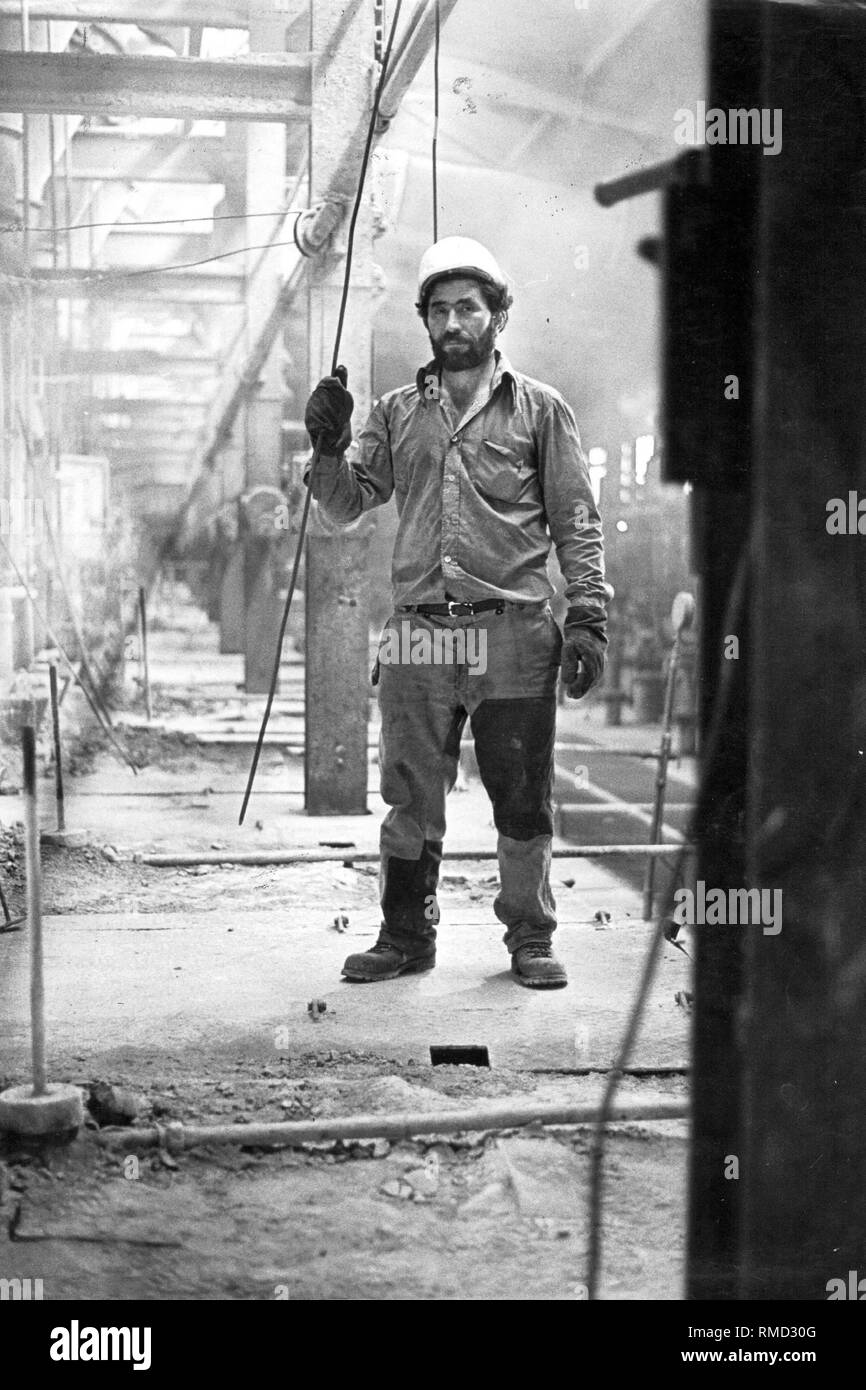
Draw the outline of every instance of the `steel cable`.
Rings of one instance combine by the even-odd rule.
[[[339,352],[350,285],[355,230],[362,200],[365,181],[385,79],[388,69],[402,3],[397,1],[374,98],[361,164],[359,181],[348,230],[344,277],[331,366],[331,376],[337,375]],[[273,670],[264,713],[254,752],[239,818],[239,826],[243,824],[254,782],[278,681],[284,637],[292,603],[304,544],[312,496],[312,483],[319,457],[319,448],[316,444],[307,481],[307,489],[288,592],[279,630]]]

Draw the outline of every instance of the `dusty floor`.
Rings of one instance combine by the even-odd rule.
[[[440,964],[432,975],[370,988],[339,984],[339,961],[376,931],[376,866],[333,863],[300,866],[152,868],[139,861],[148,850],[315,846],[332,842],[374,848],[380,810],[372,761],[370,816],[311,820],[301,815],[299,754],[289,744],[266,748],[250,823],[238,832],[237,813],[250,755],[249,743],[200,743],[178,730],[128,730],[123,736],[141,771],[137,779],[91,741],[77,746],[68,766],[68,825],[85,827],[87,843],[77,848],[42,847],[52,1077],[85,1087],[101,1078],[138,1097],[138,1125],[171,1120],[216,1123],[449,1109],[496,1097],[566,1102],[598,1098],[649,940],[637,893],[594,860],[555,863],[561,950],[572,977],[570,989],[543,996],[512,984],[492,909],[496,863],[445,863]],[[585,1297],[589,1128],[456,1135],[394,1144],[370,1141],[275,1151],[220,1147],[131,1159],[103,1147],[92,1119],[73,1144],[39,1156],[7,1146],[0,1168],[0,1277],[42,1278],[45,1299],[577,1299]],[[602,1297],[610,1300],[677,1299],[682,1295],[686,1121],[615,1124],[607,1140]],[[229,660],[214,655],[212,633],[195,618],[153,638],[157,719],[210,729],[229,710],[236,730],[244,721]],[[622,1081],[622,1096],[685,1098],[689,1023],[677,998],[688,985],[688,959],[667,947],[633,1062],[656,1071]],[[22,1081],[27,1076],[26,928],[0,936],[0,1084]],[[0,870],[13,913],[23,910],[22,861],[13,765],[0,791]],[[452,854],[490,838],[489,810],[472,778],[453,799]],[[428,1043],[489,1042],[490,1068],[431,1066]],[[289,739],[301,725],[289,697],[280,716]],[[52,827],[50,779],[40,786],[42,823]],[[323,998],[328,1010],[315,1025],[304,1007],[311,996]],[[332,919],[342,910],[350,926],[338,932]]]
[[[0,1261],[3,1277],[42,1278],[45,1299],[399,1299],[583,1299],[586,1281],[588,1129],[455,1136],[393,1145],[375,1140],[266,1152],[229,1147],[201,1148],[175,1158],[107,1153],[89,1129],[70,1147],[39,1158],[9,1151],[0,1173],[2,1187]],[[541,1086],[525,1075],[466,1075],[467,1068],[403,1068],[403,1073],[339,1057],[299,1059],[289,1075],[253,1076],[250,1066],[218,1067],[220,1079],[193,1079],[180,1068],[157,1076],[141,1116],[219,1122],[436,1108],[499,1094],[549,1100],[597,1095],[597,1084],[580,1077]],[[680,1298],[685,1137],[680,1121],[612,1126],[606,1160],[603,1297],[615,1300]],[[653,1093],[681,1095],[680,1079],[653,1082]],[[115,1073],[115,1081],[140,1081],[136,1074]],[[623,1093],[641,1093],[631,1080]]]

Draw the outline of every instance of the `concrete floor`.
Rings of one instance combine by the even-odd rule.
[[[332,862],[286,866],[156,867],[142,863],[142,852],[312,848],[331,842],[375,851],[382,812],[371,745],[369,815],[310,819],[302,813],[302,758],[279,739],[299,740],[298,666],[291,665],[244,828],[236,825],[252,749],[263,701],[239,696],[240,658],[218,655],[214,631],[201,622],[184,631],[152,633],[156,720],[212,739],[228,726],[235,741],[198,743],[129,727],[129,747],[149,762],[136,778],[106,750],[67,773],[67,826],[86,835],[84,846],[42,850],[49,1077],[82,1085],[106,1078],[138,1095],[140,1122],[214,1123],[465,1108],[499,1099],[543,1104],[598,1103],[607,1068],[615,1054],[650,937],[636,889],[599,859],[556,859],[552,873],[560,923],[555,943],[571,977],[568,989],[533,993],[513,981],[492,906],[497,887],[496,860],[461,861],[460,851],[495,848],[491,812],[468,758],[450,803],[437,968],[426,975],[369,986],[340,982],[344,955],[373,942],[379,920],[376,864]],[[0,1164],[0,1275],[44,1279],[46,1299],[557,1300],[586,1298],[590,1136],[579,1126],[573,1131],[420,1139],[376,1147],[330,1145],[272,1153],[232,1147],[193,1149],[174,1161],[152,1155],[131,1173],[90,1128],[43,1165],[9,1153]],[[687,1121],[613,1125],[607,1137],[602,1298],[621,1300],[681,1298]],[[689,985],[689,960],[666,945],[631,1064],[652,1068],[687,1064],[689,1022],[674,996]],[[0,934],[0,1059],[9,1082],[26,1079],[29,1063],[29,930]],[[623,1079],[621,1094],[644,1102],[687,1097],[686,1077],[653,1074]],[[486,1046],[491,1067],[431,1066],[431,1046]],[[563,708],[559,730],[566,740],[587,734],[587,710]],[[56,825],[50,777],[40,782],[40,821],[47,831]],[[2,796],[0,820],[6,828],[23,817],[18,796]],[[20,1207],[21,1231],[53,1235],[11,1244],[6,1224]],[[22,908],[22,885],[5,865],[12,909]],[[306,1006],[316,998],[327,1008],[315,1023]],[[141,724],[139,703],[127,725]]]
[[[430,1045],[471,1043],[488,1047],[493,1066],[548,1069],[610,1065],[636,985],[651,929],[640,921],[640,897],[598,860],[555,860],[553,880],[561,916],[556,946],[570,973],[567,990],[531,992],[513,982],[493,909],[496,862],[459,862],[460,849],[493,849],[496,839],[486,795],[472,776],[450,799],[438,965],[432,973],[375,986],[340,982],[342,958],[374,940],[378,921],[375,873],[334,863],[268,870],[152,871],[149,884],[142,884],[133,855],[142,851],[311,847],[333,841],[375,851],[383,804],[372,790],[367,816],[311,818],[302,814],[302,760],[277,748],[266,750],[244,828],[236,824],[252,747],[183,746],[134,777],[105,752],[93,772],[67,781],[67,826],[120,853],[116,899],[76,910],[74,881],[68,884],[65,911],[45,917],[47,1005],[53,1055],[90,1057],[123,1050],[225,1045],[272,1057],[276,1051],[366,1049],[398,1059],[428,1060]],[[188,725],[231,715],[234,727],[257,728],[263,701],[236,699],[241,658],[217,654],[212,628],[192,634],[153,634],[152,675],[158,718]],[[688,985],[688,960],[667,946],[632,1063],[645,1066],[687,1063],[689,1022],[674,996]],[[0,1042],[9,1060],[25,1056],[28,1025],[27,933],[0,936]],[[53,827],[51,783],[41,787],[40,820]],[[7,824],[23,814],[17,797],[0,801],[0,814]],[[205,704],[193,718],[172,702],[174,692]],[[172,885],[169,911],[153,900],[155,880]],[[306,1007],[313,997],[324,1000],[328,1010],[313,1024]],[[339,934],[330,924],[341,907],[349,914],[350,930]],[[278,725],[301,728],[297,716],[281,716]],[[370,787],[376,786],[375,751],[371,751]],[[608,923],[593,920],[597,911],[611,915]]]

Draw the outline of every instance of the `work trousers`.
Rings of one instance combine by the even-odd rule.
[[[481,780],[492,803],[500,881],[493,911],[506,928],[504,940],[510,952],[532,941],[548,941],[556,925],[555,903],[550,884],[553,763],[557,682],[563,638],[548,605],[507,605],[503,609],[463,618],[433,617],[397,610],[383,630],[377,663],[381,730],[379,746],[381,793],[389,807],[380,834],[380,892],[383,918],[381,938],[409,952],[428,952],[435,941],[439,912],[437,889],[446,825],[446,797],[456,781],[462,732],[469,718]]]

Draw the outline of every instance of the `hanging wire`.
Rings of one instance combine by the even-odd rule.
[[[148,267],[125,271],[88,272],[84,274],[59,277],[48,280],[43,278],[0,273],[0,286],[31,286],[38,292],[48,293],[51,289],[62,297],[62,291],[68,287],[71,293],[84,286],[110,284],[143,277],[152,277],[201,266],[247,252],[297,246],[293,240],[271,242],[244,246],[225,252],[192,261],[157,267]]]
[[[434,27],[434,136],[432,140],[432,185],[434,185],[434,243],[439,241],[439,184],[438,157],[439,129],[439,0],[436,0]]]
[[[434,125],[432,143],[432,188],[433,210],[433,242],[438,241],[438,173],[437,154],[439,123],[439,67],[440,45],[440,5],[439,0],[435,0],[434,36]]]
[[[340,346],[350,283],[355,229],[361,205],[366,175],[385,79],[388,69],[401,8],[402,0],[397,1],[374,98],[361,165],[360,175],[348,232],[343,286],[332,357],[331,375],[337,375]],[[319,456],[319,447],[315,446],[307,482],[307,488],[289,587],[278,636],[273,670],[264,713],[254,752],[239,818],[239,825],[243,824],[252,790],[279,677],[283,643],[300,565],[312,497],[312,483]]]

